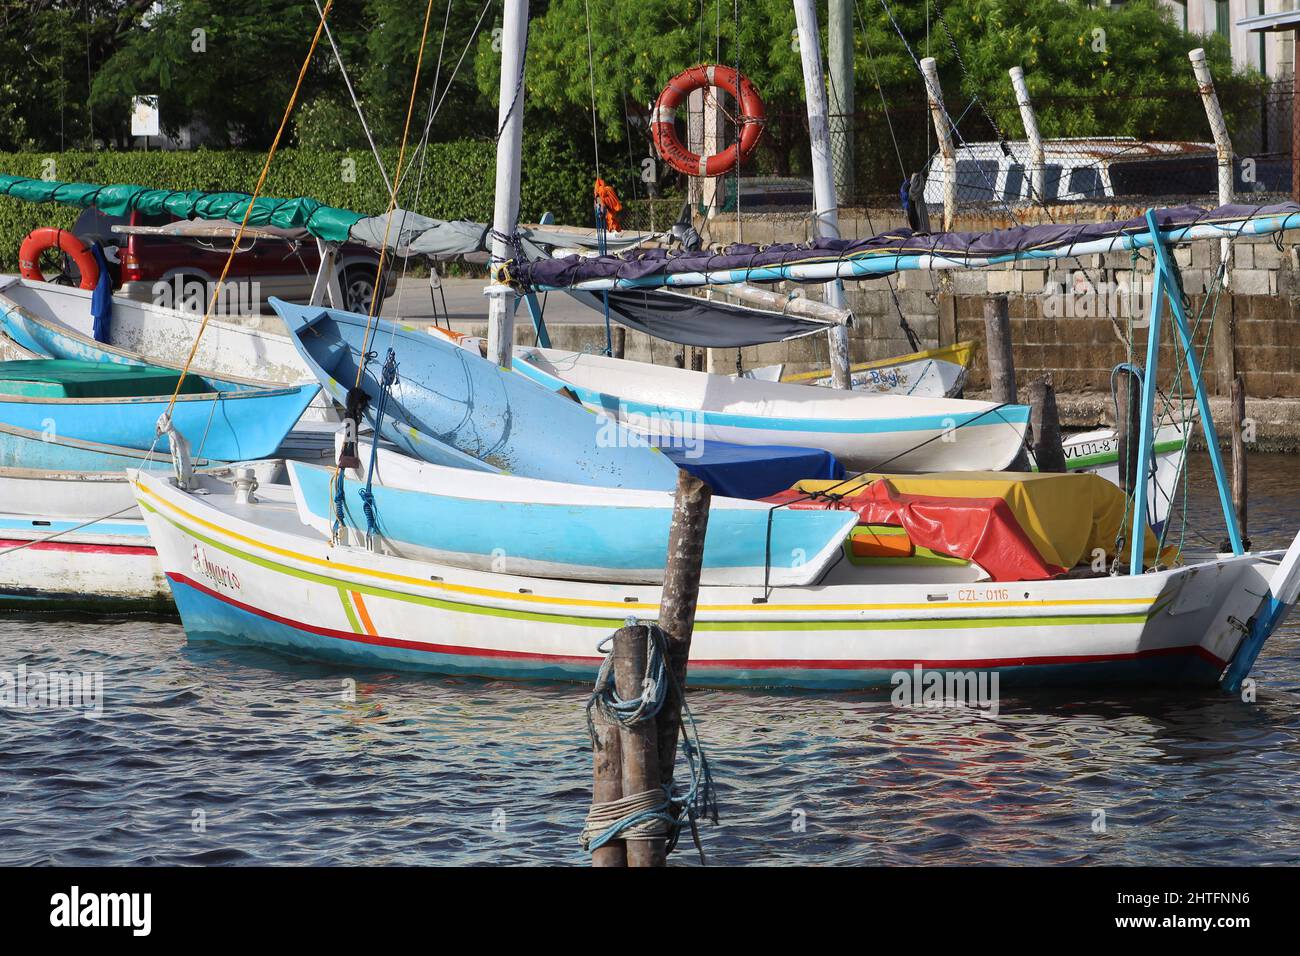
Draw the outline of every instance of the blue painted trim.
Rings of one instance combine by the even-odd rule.
[[[1159,362],[1160,328],[1164,305],[1164,273],[1156,269],[1153,273],[1153,286],[1148,316],[1148,341],[1143,383],[1137,471],[1138,476],[1147,476],[1151,467],[1155,426],[1155,403]],[[1137,482],[1134,490],[1130,550],[1130,574],[1135,576],[1144,573],[1145,530],[1147,526],[1147,511],[1148,481],[1141,477]]]
[[[567,388],[573,391],[583,403],[600,409],[612,417],[634,414],[681,420],[685,423],[774,431],[809,433],[879,434],[912,431],[944,431],[953,426],[960,428],[972,423],[977,427],[1028,423],[1029,406],[1007,405],[995,411],[974,413],[960,422],[951,415],[921,415],[904,418],[873,419],[780,418],[736,414],[628,401],[616,396],[575,385],[548,373],[521,359],[513,367],[531,380],[554,391]]]
[[[7,531],[38,531],[44,534],[53,534],[84,526],[87,534],[119,535],[140,538],[139,545],[147,546],[151,543],[146,526],[141,522],[130,523],[102,521],[86,526],[84,520],[62,520],[20,516],[0,516],[0,533]]]
[[[1252,620],[1252,625],[1250,631],[1239,646],[1220,684],[1225,692],[1235,694],[1240,692],[1242,682],[1250,672],[1267,639],[1281,622],[1290,608],[1270,595]]]
[[[1194,386],[1201,424],[1211,462],[1230,543],[1234,554],[1241,555],[1244,550],[1215,428],[1209,400],[1181,296],[1182,289],[1177,266],[1159,238],[1159,230],[1152,210],[1147,210],[1146,219],[1154,239],[1155,265],[1164,278],[1174,325],[1182,344],[1190,377]]]

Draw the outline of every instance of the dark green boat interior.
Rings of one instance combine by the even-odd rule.
[[[180,373],[176,370],[146,366],[132,366],[68,359],[32,359],[0,362],[0,395],[30,398],[118,398],[170,396],[176,388]],[[181,385],[180,394],[199,394],[213,392],[215,388],[201,376],[187,375]]]

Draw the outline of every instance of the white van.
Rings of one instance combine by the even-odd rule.
[[[1008,141],[1009,156],[998,142],[969,143],[956,148],[957,204],[1046,202],[1059,203],[1127,197],[1215,194],[1217,188],[1216,153],[1213,143],[1166,141],[1141,141],[1127,136],[1044,140],[1044,197],[1033,197],[1029,173],[1030,150],[1027,141]],[[944,166],[937,151],[926,166],[925,203],[940,206],[944,200]]]

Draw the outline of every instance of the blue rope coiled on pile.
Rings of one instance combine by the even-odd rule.
[[[615,839],[648,839],[666,837],[666,850],[673,852],[683,827],[689,825],[701,862],[705,862],[696,821],[706,818],[717,824],[718,812],[711,771],[699,738],[698,727],[667,658],[667,637],[657,623],[628,618],[624,625],[647,627],[647,660],[641,696],[629,699],[620,698],[614,686],[612,634],[597,645],[604,657],[586,707],[588,729],[594,750],[600,747],[595,729],[593,709],[609,722],[628,728],[656,718],[668,699],[670,687],[676,692],[682,707],[681,738],[690,773],[690,785],[682,796],[674,796],[668,786],[601,804],[592,804],[581,838],[582,847],[591,853]]]

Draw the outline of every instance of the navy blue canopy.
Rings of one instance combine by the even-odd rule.
[[[710,485],[715,494],[733,498],[760,499],[788,489],[802,479],[842,479],[845,475],[844,467],[832,453],[814,448],[779,446],[753,446],[701,440],[695,445],[683,447],[680,441],[669,444],[672,439],[665,439],[660,446],[665,455],[679,467]]]

